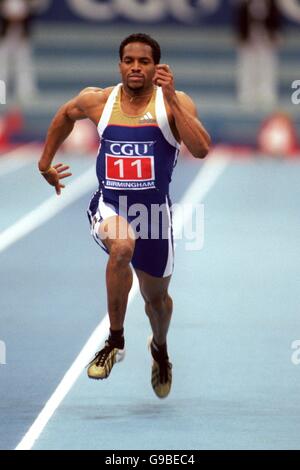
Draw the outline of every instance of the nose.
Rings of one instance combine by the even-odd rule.
[[[132,70],[132,72],[139,72],[141,69],[141,67],[138,61],[139,60],[135,60],[132,64],[131,68]]]

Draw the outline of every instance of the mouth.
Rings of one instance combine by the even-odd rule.
[[[137,81],[142,80],[144,79],[143,75],[133,74],[131,74],[127,77],[131,80]]]

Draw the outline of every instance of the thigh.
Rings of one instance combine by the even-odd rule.
[[[112,246],[114,242],[119,243],[117,242],[128,244],[133,248],[135,244],[135,237],[134,232],[125,217],[120,215],[120,208],[118,203],[104,200],[101,190],[99,188],[94,194],[90,202],[87,213],[90,223],[91,233],[94,239],[106,252],[110,252]]]
[[[140,290],[143,297],[145,301],[150,301],[159,297],[164,297],[167,293],[171,278],[171,275],[166,277],[156,277],[149,274],[138,269],[135,269],[139,282]]]
[[[133,253],[135,245],[135,235],[133,230],[127,220],[120,216],[116,215],[104,220],[99,224],[98,228],[97,235],[104,245],[109,253],[110,253],[114,246],[121,246],[121,245],[130,247]]]

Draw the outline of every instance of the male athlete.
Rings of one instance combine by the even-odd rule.
[[[49,128],[43,153],[39,161],[39,170],[50,185],[54,186],[58,196],[64,186],[60,180],[71,175],[69,167],[61,163],[51,166],[56,151],[73,129],[76,120],[89,118],[97,127],[101,143],[96,165],[99,186],[90,203],[88,213],[92,234],[96,241],[109,255],[106,271],[106,278],[110,334],[104,346],[90,363],[88,369],[88,377],[95,379],[103,379],[108,377],[114,364],[123,359],[125,352],[123,327],[128,297],[132,284],[131,263],[138,277],[140,290],[145,302],[145,310],[150,322],[153,334],[150,347],[153,360],[151,381],[154,392],[160,398],[166,397],[170,392],[172,380],[172,365],[169,361],[166,339],[172,313],[172,298],[167,294],[173,268],[173,244],[169,192],[169,185],[181,142],[185,144],[194,157],[203,158],[208,154],[210,137],[198,119],[194,103],[185,93],[175,91],[172,71],[168,65],[160,64],[161,53],[159,44],[147,34],[133,34],[124,39],[119,48],[120,61],[119,66],[122,83],[106,88],[86,88],[79,95],[62,106],[55,116]],[[150,220],[147,235],[151,234],[151,207],[159,205],[166,221],[165,237],[159,227],[159,237],[139,236],[131,208],[136,204],[141,204],[148,209]]]

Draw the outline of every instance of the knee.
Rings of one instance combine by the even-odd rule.
[[[166,311],[167,309],[171,314],[172,310],[172,300],[168,293],[164,293],[150,298],[146,300],[146,304],[151,307],[151,310],[158,314]]]
[[[119,243],[115,245],[111,248],[110,254],[110,258],[112,262],[117,266],[115,267],[120,267],[128,265],[131,261],[133,255],[134,247],[130,244],[126,242],[127,243]]]

